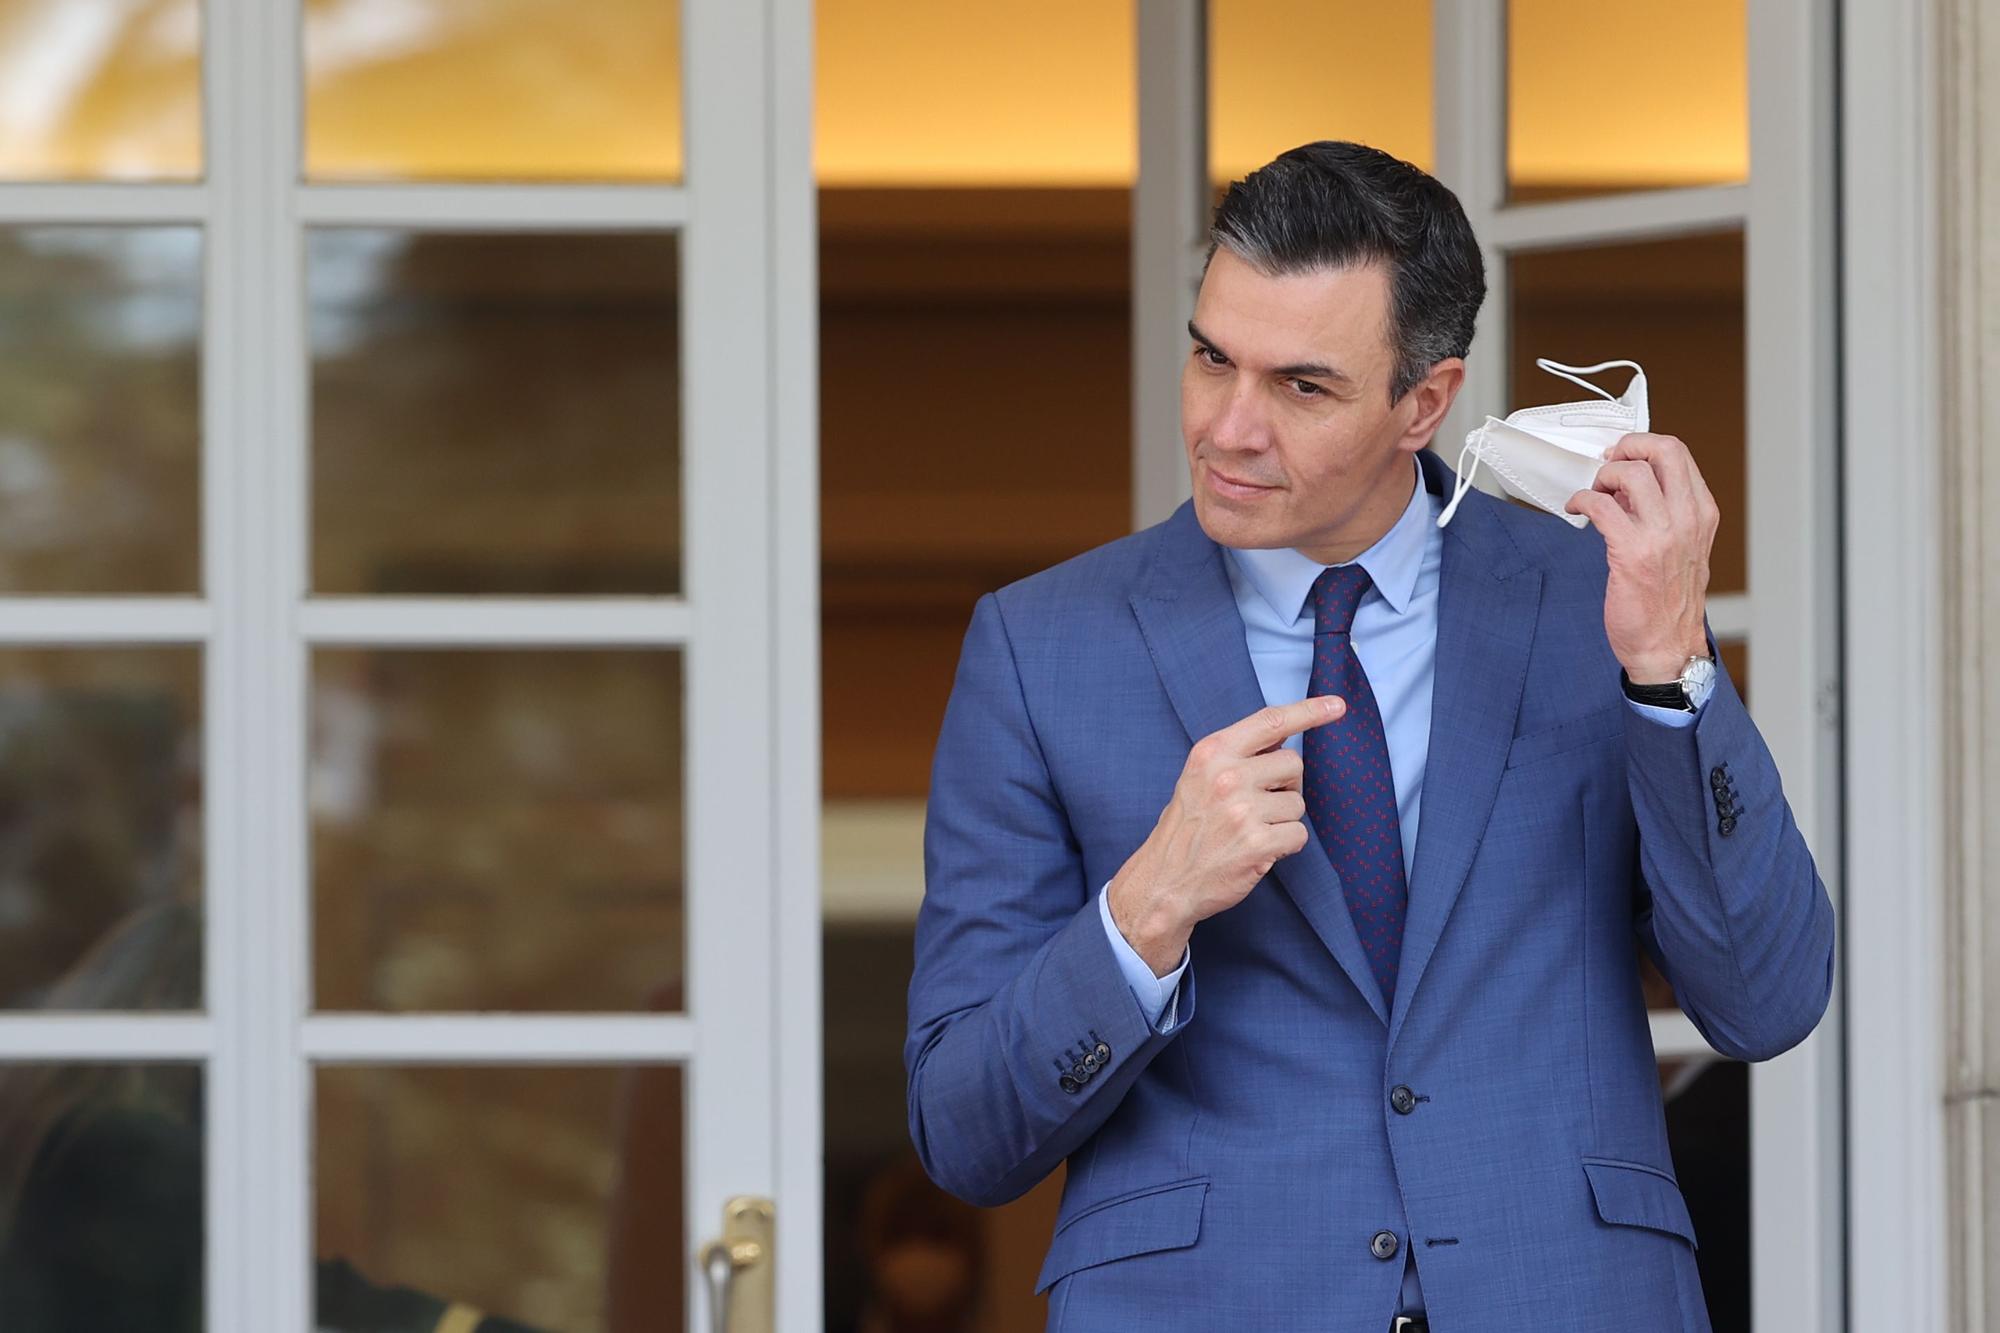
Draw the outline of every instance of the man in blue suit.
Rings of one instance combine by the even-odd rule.
[[[1446,529],[1436,523],[1455,478],[1426,446],[1458,391],[1485,282],[1476,243],[1453,194],[1416,168],[1358,144],[1320,143],[1294,150],[1231,188],[1218,210],[1183,374],[1181,415],[1195,498],[1165,522],[980,599],[937,747],[906,1049],[912,1138],[936,1182],[977,1205],[1011,1200],[1068,1161],[1061,1213],[1041,1276],[1053,1329],[1506,1333],[1511,1330],[1708,1330],[1691,1226],[1672,1168],[1637,959],[1646,950],[1710,1044],[1736,1059],[1767,1060],[1809,1035],[1831,993],[1834,917],[1764,744],[1714,655],[1703,612],[1716,507],[1685,445],[1668,435],[1627,434],[1569,507],[1588,527],[1470,493]]]

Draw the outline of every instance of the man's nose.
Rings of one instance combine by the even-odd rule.
[[[1246,377],[1239,377],[1232,385],[1211,425],[1210,438],[1216,447],[1231,452],[1257,452],[1269,447],[1269,429],[1255,391],[1255,385]]]

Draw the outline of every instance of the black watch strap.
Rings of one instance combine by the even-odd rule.
[[[1634,702],[1649,706],[1693,712],[1694,708],[1679,680],[1658,684],[1638,684],[1631,681],[1625,671],[1621,667],[1620,678],[1621,686],[1626,696]]]

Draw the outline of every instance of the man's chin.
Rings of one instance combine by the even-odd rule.
[[[1193,500],[1196,518],[1205,535],[1219,545],[1241,550],[1274,549],[1290,546],[1291,542],[1270,523],[1237,511],[1223,501],[1197,492]]]

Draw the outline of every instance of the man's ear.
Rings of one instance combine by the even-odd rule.
[[[1413,453],[1430,443],[1464,383],[1466,365],[1461,357],[1448,357],[1434,364],[1426,376],[1411,388],[1407,397],[1414,405],[1414,413],[1405,434],[1399,442],[1400,447]]]

